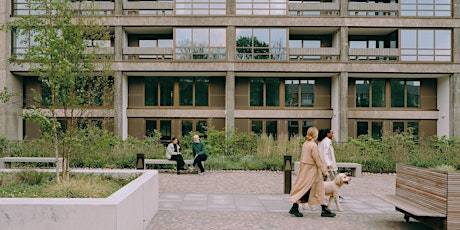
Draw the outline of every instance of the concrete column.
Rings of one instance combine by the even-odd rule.
[[[230,62],[234,62],[235,61],[236,53],[236,29],[234,26],[231,26],[227,27],[227,36],[226,40],[227,44],[227,52],[228,58],[226,59]]]
[[[114,0],[114,14],[117,15],[122,15],[123,13],[123,1],[127,1],[125,0]]]
[[[116,71],[114,75],[114,134],[122,137],[123,140],[127,139],[128,135],[127,109],[128,93],[128,77],[124,75],[120,71]]]
[[[235,2],[237,1],[234,0],[226,0],[226,4],[227,10],[226,14],[229,15],[235,15],[236,13],[236,6]]]
[[[450,81],[450,107],[451,105],[450,114],[450,122],[451,126],[450,129],[451,131],[449,136],[459,138],[460,136],[460,73],[456,73],[451,76]]]
[[[225,125],[227,130],[233,130],[235,125],[235,117],[234,113],[235,107],[235,75],[233,71],[229,71],[227,72],[226,81],[226,108],[225,115],[226,125]]]
[[[3,91],[3,88],[7,86],[6,84],[7,72],[7,63],[8,65],[7,56],[7,42],[1,42],[0,45],[0,91]],[[2,115],[7,111],[4,104],[0,103],[0,136],[5,136],[7,131],[6,126],[7,123],[5,118],[6,117]],[[12,1],[0,1],[0,26],[6,23],[8,19],[7,8],[7,3]],[[7,41],[7,37],[8,32],[0,30],[0,41]]]
[[[456,63],[460,63],[460,46],[458,40],[460,37],[460,28],[456,27],[458,28],[454,28],[452,33],[453,33],[451,37],[453,41],[453,45],[452,54],[453,62]],[[460,5],[459,6],[460,8]]]
[[[115,41],[114,47],[115,57],[115,61],[121,61],[123,57],[122,56],[124,40],[124,32],[122,27],[120,26],[116,26],[115,29],[115,36],[114,43]]]
[[[348,13],[349,15],[348,9],[348,5],[349,1],[347,0],[336,0],[339,1],[340,5],[340,16],[344,17],[348,17],[349,16]]]
[[[338,125],[338,129],[336,133],[340,134],[336,136],[336,140],[340,142],[345,142],[347,141],[348,133],[348,72],[341,72],[339,77],[338,78],[337,90],[338,94],[338,110],[337,112],[334,108],[333,116],[336,117],[337,115]]]
[[[341,49],[340,52],[340,61],[343,62],[348,62],[349,59],[348,54],[349,49],[348,42],[348,27],[342,26],[344,27],[340,27],[340,37],[339,41]]]
[[[450,115],[452,101],[451,94],[451,90],[450,83],[452,76],[442,77],[437,79],[437,108],[439,116],[437,122],[437,136],[445,136],[450,137],[452,128],[450,120],[451,114]],[[449,98],[449,100],[445,99]]]
[[[452,8],[453,10],[452,15],[453,13],[453,18],[460,18],[460,0],[453,0],[452,3]]]

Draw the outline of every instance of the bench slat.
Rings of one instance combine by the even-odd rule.
[[[424,207],[420,205],[403,198],[396,195],[384,194],[376,194],[378,197],[392,204],[396,207],[405,211],[412,214],[412,215],[420,217],[437,217],[446,218],[446,215]]]

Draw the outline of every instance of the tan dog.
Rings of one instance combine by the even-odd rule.
[[[339,173],[335,178],[333,181],[326,181],[322,183],[324,183],[325,193],[326,197],[330,197],[328,199],[328,207],[330,207],[332,200],[334,200],[337,208],[339,211],[343,211],[339,201],[339,191],[340,187],[344,184],[348,184],[351,180],[351,178],[347,176],[347,175],[343,173]],[[315,211],[316,209],[315,207],[309,204],[309,206],[310,210]],[[305,210],[305,203],[304,203],[302,204],[301,204],[303,209]]]

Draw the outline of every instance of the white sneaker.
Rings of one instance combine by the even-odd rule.
[[[204,172],[198,172],[198,175],[204,175],[206,173]]]

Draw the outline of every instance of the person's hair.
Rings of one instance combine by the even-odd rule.
[[[319,130],[318,140],[319,142],[323,140],[325,138],[326,138],[328,133],[330,133],[331,129],[329,128],[325,128],[327,129],[323,129]]]
[[[175,139],[179,139],[176,137],[172,137],[171,140],[171,142],[175,140]]]
[[[310,141],[316,139],[318,136],[318,129],[315,127],[310,127],[309,129],[308,127],[306,138],[307,141]]]

